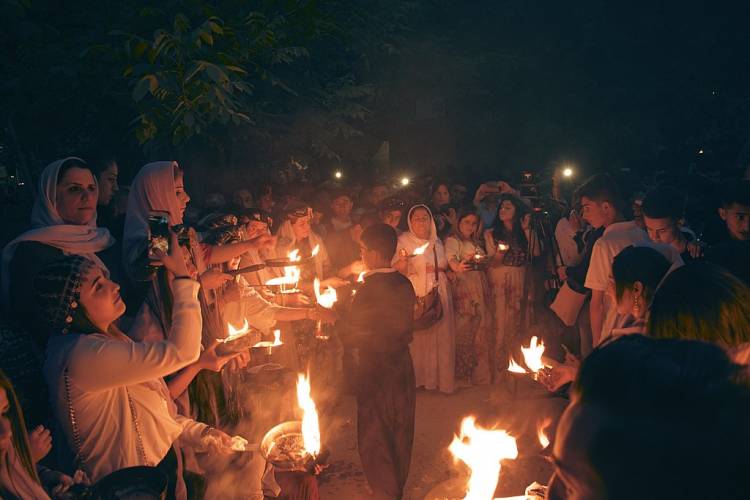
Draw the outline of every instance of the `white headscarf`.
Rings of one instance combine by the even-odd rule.
[[[296,248],[298,244],[291,221],[287,218],[281,225],[276,234],[278,238],[276,249],[276,257],[281,258],[286,257],[288,252]],[[322,238],[311,228],[308,238],[311,250],[316,246],[319,246],[319,251],[314,261],[316,270],[316,275],[323,279],[324,268],[329,258],[325,244]]]
[[[407,234],[420,246],[427,242],[435,242],[438,238],[436,226],[433,215],[429,207],[423,204],[418,204],[411,207],[407,214],[408,232]],[[413,230],[411,219],[412,215],[415,210],[420,208],[426,210],[430,217],[430,234],[427,239],[422,239],[416,236]]]
[[[437,284],[433,273],[427,273],[426,268],[428,263],[432,265],[436,255],[439,266],[447,265],[444,248],[437,235],[437,230],[431,210],[423,203],[412,207],[407,214],[408,230],[399,236],[397,250],[392,262],[399,260],[402,248],[409,255],[413,254],[414,250],[426,243],[431,243],[423,254],[409,259],[409,278],[418,297],[424,296]],[[413,232],[411,217],[414,211],[420,208],[426,210],[430,217],[430,233],[427,239],[420,238]]]
[[[151,211],[167,212],[170,226],[178,225],[183,223],[175,186],[175,172],[179,167],[176,161],[160,161],[146,164],[138,173],[132,183],[129,194],[123,237],[123,260],[126,270],[130,269],[131,264],[137,259],[144,248],[144,244],[149,234],[148,218]]]
[[[33,229],[24,233],[6,245],[2,254],[2,295],[3,303],[7,305],[9,301],[10,285],[9,266],[18,244],[25,241],[36,241],[60,249],[67,255],[83,255],[91,260],[108,273],[107,268],[96,255],[96,253],[112,246],[115,241],[106,228],[96,228],[96,216],[86,225],[65,224],[57,209],[56,191],[60,167],[68,160],[75,160],[85,163],[80,158],[74,157],[67,158],[53,162],[44,169],[40,176],[39,183],[39,194],[34,203],[31,219]],[[93,176],[95,184],[97,178]]]

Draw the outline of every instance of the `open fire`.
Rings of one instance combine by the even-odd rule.
[[[247,319],[244,319],[243,326],[237,330],[231,323],[227,323],[228,330],[228,334],[224,341],[225,342],[230,342],[235,340],[248,334],[250,330],[249,324]]]
[[[549,438],[546,433],[546,429],[549,427],[552,422],[551,418],[548,417],[538,422],[537,427],[537,434],[538,440],[543,449],[546,449],[550,444]]]
[[[542,360],[542,356],[545,350],[544,343],[538,340],[537,336],[532,336],[529,347],[520,346],[523,355],[525,364],[529,368],[527,370],[515,362],[515,360],[511,357],[509,362],[508,371],[515,373],[530,373],[534,375],[538,374],[543,368],[549,368]]]
[[[328,309],[331,309],[337,300],[337,294],[335,289],[329,286],[327,287],[325,291],[321,292],[320,285],[320,280],[316,277],[314,281],[314,290],[317,302],[321,306]]]
[[[290,286],[295,290],[300,279],[301,273],[300,267],[296,265],[284,266],[284,275],[279,277],[273,278],[264,283],[268,286],[281,286],[283,292],[285,286]],[[301,259],[298,248],[288,252],[288,260],[290,263],[299,262]]]
[[[304,446],[304,450],[314,458],[319,454],[321,446],[321,440],[319,426],[318,416],[315,403],[311,397],[311,388],[309,378],[303,374],[298,374],[297,391],[298,406],[303,410],[302,427],[302,433]]]
[[[476,418],[472,415],[463,419],[459,436],[455,436],[449,448],[455,458],[465,463],[470,468],[470,476],[468,480],[464,500],[492,500],[498,483],[501,467],[501,459],[517,459],[518,453],[515,439],[503,430],[484,429],[476,425]]]

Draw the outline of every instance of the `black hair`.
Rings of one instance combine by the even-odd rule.
[[[607,202],[613,205],[622,214],[624,205],[620,192],[613,178],[608,174],[598,174],[591,177],[580,186],[576,191],[574,197],[579,200],[583,197],[588,198],[598,203]]]
[[[94,151],[86,155],[86,161],[93,174],[98,178],[104,171],[114,164],[117,164],[117,157],[108,150],[102,150],[100,151]]]
[[[508,193],[504,193],[500,195],[496,211],[492,232],[495,241],[504,241],[509,242],[513,240],[518,242],[524,249],[528,244],[526,236],[522,228],[521,222],[524,216],[530,212],[528,207],[521,199],[514,195]],[[515,213],[512,225],[512,230],[508,232],[499,217],[499,212],[503,202],[511,202],[515,208]]]
[[[728,182],[722,186],[721,193],[721,207],[728,208],[735,203],[744,206],[750,207],[750,180],[740,180]]]
[[[745,421],[750,408],[750,388],[741,367],[733,364],[720,347],[702,342],[679,340],[656,340],[637,335],[628,335],[592,352],[582,364],[574,389],[577,402],[592,410],[598,409],[602,412],[600,424],[593,430],[586,454],[604,489],[603,497],[610,499],[657,498],[665,491],[675,498],[688,499],[716,498],[719,488],[724,495],[745,497],[747,487],[745,473],[750,465],[750,456],[745,452],[750,443],[750,430]]]
[[[670,262],[658,251],[649,247],[636,247],[632,246],[624,249],[613,259],[612,271],[615,282],[617,300],[621,300],[624,290],[632,288],[635,282],[640,282],[644,285],[643,296],[646,303],[650,303],[656,288],[664,277],[671,266]]]
[[[439,188],[439,187],[444,185],[450,196],[450,183],[442,179],[435,179],[430,185],[428,201],[431,206],[432,204],[432,199],[435,193]]]
[[[655,219],[670,218],[674,222],[678,221],[684,216],[685,200],[685,196],[676,189],[669,186],[659,186],[649,191],[643,199],[641,208],[644,216]]]
[[[70,158],[62,163],[59,169],[57,177],[57,184],[59,184],[67,171],[73,168],[79,168],[88,170],[92,171],[92,175],[94,174],[92,170],[85,161],[77,158]]]
[[[397,235],[395,230],[389,225],[382,223],[376,223],[365,228],[361,236],[362,243],[369,249],[376,251],[380,257],[389,261],[393,259],[397,246]]]

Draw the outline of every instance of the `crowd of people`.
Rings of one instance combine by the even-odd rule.
[[[550,356],[540,379],[552,394],[572,400],[559,427],[553,453],[557,471],[550,485],[549,498],[635,498],[625,493],[660,487],[661,473],[643,474],[639,483],[622,476],[620,464],[642,455],[653,469],[664,467],[667,485],[694,496],[720,480],[730,493],[743,485],[729,470],[742,470],[743,454],[724,455],[721,446],[746,435],[739,422],[750,393],[741,367],[750,361],[750,180],[733,180],[721,186],[715,205],[697,212],[685,191],[668,183],[649,187],[644,196],[628,199],[608,173],[591,176],[567,200],[555,188],[546,196],[537,185],[499,181],[481,182],[472,197],[464,184],[434,178],[398,188],[383,180],[356,186],[339,183],[274,185],[266,182],[205,196],[200,209],[185,189],[185,173],[176,161],[153,162],[142,167],[126,190],[118,185],[118,165],[112,158],[68,158],[51,163],[41,174],[29,229],[5,246],[2,255],[2,298],[4,312],[0,381],[0,498],[48,498],[83,482],[95,482],[118,470],[140,464],[157,468],[168,478],[168,498],[218,497],[212,479],[231,466],[243,470],[242,498],[269,495],[266,466],[258,458],[241,463],[231,452],[242,409],[237,377],[250,363],[249,350],[228,354],[216,349],[231,326],[247,321],[258,341],[270,339],[281,324],[291,368],[310,368],[321,386],[320,412],[330,411],[340,394],[351,390],[358,400],[358,443],[365,473],[375,498],[400,498],[409,473],[417,388],[450,394],[468,385],[509,384],[509,362],[522,360],[520,348],[535,334],[544,339]],[[684,433],[700,432],[706,420],[716,426],[719,445],[703,435],[699,444],[734,461],[721,470],[683,443]],[[301,256],[295,294],[281,294],[268,280],[283,278],[290,267],[267,267],[266,263]],[[316,305],[315,290],[336,289],[339,300],[333,309]],[[282,493],[288,498],[317,496],[316,489],[304,480]],[[321,324],[331,324],[322,350],[315,333]],[[695,477],[698,463],[711,475],[704,485]]]

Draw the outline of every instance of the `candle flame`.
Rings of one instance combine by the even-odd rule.
[[[517,459],[518,453],[515,439],[503,430],[484,429],[475,425],[477,417],[469,416],[463,419],[459,436],[455,436],[449,448],[455,458],[465,463],[470,468],[470,476],[467,483],[467,489],[464,499],[469,500],[483,500],[492,499],[499,480],[501,467],[501,459]]]
[[[361,283],[365,282],[364,281],[364,277],[366,273],[366,271],[361,271],[363,272],[360,272],[356,281],[356,282]]]
[[[318,304],[324,308],[331,309],[337,300],[337,294],[335,289],[329,286],[326,289],[322,294],[320,288],[320,280],[316,277],[314,281],[314,290],[317,301]]]
[[[529,347],[525,347],[521,346],[521,350],[523,354],[526,366],[534,373],[536,373],[546,367],[542,361],[542,356],[545,350],[544,344],[541,340],[537,343],[538,339],[536,336],[532,336]]]
[[[320,250],[320,245],[316,245],[312,250],[311,255],[311,257],[313,257],[317,256]]]
[[[509,250],[509,245],[505,244],[507,243],[500,242],[499,244],[498,242],[498,250],[501,251],[505,251]]]
[[[302,429],[303,441],[305,450],[314,457],[320,452],[321,441],[318,418],[315,404],[310,395],[311,389],[309,378],[302,374],[298,374],[297,391],[298,406],[303,410]]]
[[[548,428],[552,421],[553,420],[548,417],[541,421],[537,423],[537,435],[539,442],[543,449],[545,449],[549,446],[550,442],[548,437],[545,432],[545,429]]]
[[[228,330],[228,334],[224,341],[226,342],[244,336],[249,333],[249,327],[248,320],[244,318],[243,326],[237,330],[231,323],[227,323]]]
[[[419,255],[423,255],[429,245],[429,241],[423,245],[418,247],[414,250],[412,255],[415,256]]]
[[[273,346],[282,345],[281,338],[280,340],[281,332],[279,329],[273,331],[274,337],[274,341]]]
[[[295,250],[291,250],[288,254],[288,260],[291,262],[297,262],[301,260],[301,258],[299,254],[300,253],[299,249],[293,249]]]

